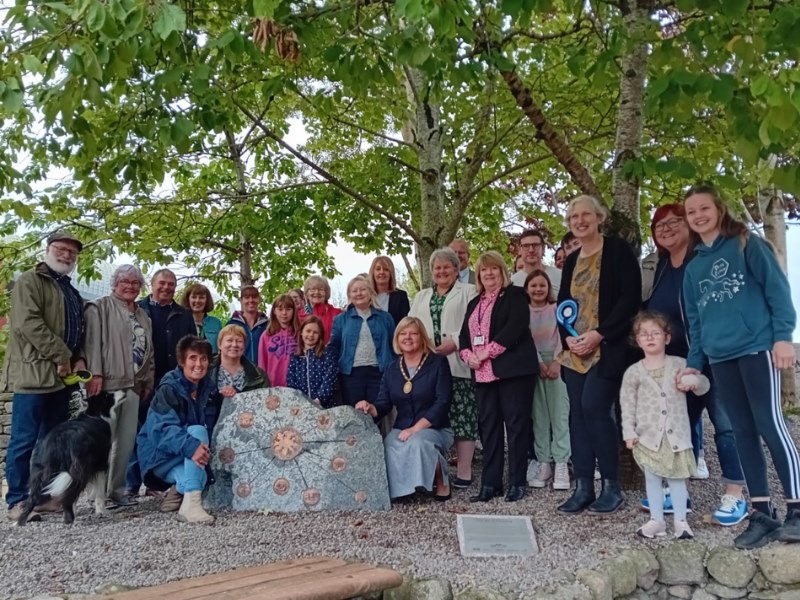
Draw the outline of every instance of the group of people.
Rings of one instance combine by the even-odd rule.
[[[150,295],[140,300],[145,281],[138,267],[123,264],[112,274],[112,295],[85,304],[69,281],[82,243],[66,231],[50,235],[43,262],[14,283],[6,372],[14,397],[12,435],[8,450],[9,516],[13,519],[26,495],[30,456],[37,439],[67,416],[69,393],[63,378],[74,371],[89,370],[88,393],[125,391],[115,410],[108,493],[112,506],[132,505],[143,483],[151,493],[163,493],[161,508],[188,522],[213,522],[200,503],[201,490],[213,482],[209,442],[224,397],[270,385],[298,389],[323,409],[342,403],[371,416],[383,435],[390,497],[397,498],[425,490],[440,502],[473,483],[472,461],[478,439],[483,449],[483,469],[474,503],[502,496],[510,503],[526,497],[528,485],[573,491],[557,509],[563,513],[613,514],[625,502],[619,484],[619,442],[624,441],[645,473],[650,520],[637,531],[647,538],[666,534],[665,513],[673,512],[675,537],[694,536],[685,518],[689,502],[686,480],[696,472],[702,446],[701,413],[708,409],[726,490],[712,518],[720,525],[733,525],[747,518],[746,486],[752,508],[747,529],[736,538],[736,547],[753,548],[773,540],[800,542],[800,458],[781,415],[778,369],[795,364],[791,340],[796,321],[787,280],[768,245],[729,214],[714,188],[700,185],[688,191],[684,203],[661,206],[650,226],[657,251],[640,263],[628,243],[602,231],[608,210],[594,197],[580,195],[569,203],[566,220],[569,231],[555,251],[555,267],[543,264],[547,241],[539,230],[523,231],[513,274],[498,251],[483,252],[471,268],[468,243],[458,239],[430,256],[431,287],[419,291],[410,302],[388,257],[376,257],[367,272],[347,283],[347,307],[333,307],[329,282],[317,274],[272,301],[269,317],[262,310],[258,287],[244,286],[240,306],[224,326],[214,315],[211,291],[197,283],[187,286],[177,303],[175,274],[164,268],[153,276]],[[770,499],[761,438],[766,442],[782,483],[789,511],[780,522]],[[454,445],[455,477],[450,476],[448,453]],[[599,496],[595,489],[595,470],[601,480]],[[503,477],[507,446],[508,477]]]

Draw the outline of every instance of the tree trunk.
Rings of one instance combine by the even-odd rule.
[[[226,129],[225,132],[230,158],[233,163],[236,174],[236,191],[238,195],[236,202],[245,203],[247,196],[247,186],[245,166],[241,155],[240,148],[231,129]],[[239,258],[241,286],[250,285],[256,283],[252,273],[252,242],[244,231],[239,233],[239,247],[240,253]]]
[[[787,250],[786,233],[785,210],[782,193],[773,188],[759,190],[758,199],[758,204],[763,222],[765,238],[773,245],[777,259],[783,270],[787,273]],[[781,402],[784,409],[800,407],[800,402],[798,398],[795,374],[795,368],[781,370]]]
[[[644,98],[648,59],[648,48],[646,35],[651,15],[645,1],[639,0],[629,0],[623,20],[628,39],[628,46],[621,62],[620,93],[616,124],[615,156],[612,168],[612,196],[613,200],[611,230],[625,239],[638,251],[641,247],[641,230],[639,192],[640,184],[639,177],[630,170],[630,162],[639,159],[641,152],[641,142],[644,120]]]
[[[438,103],[430,98],[431,87],[425,75],[417,69],[406,67],[404,81],[410,108],[408,120],[403,130],[403,134],[405,141],[414,145],[417,154],[420,182],[420,222],[419,231],[421,242],[417,244],[416,253],[421,276],[421,286],[426,287],[432,284],[429,266],[429,259],[433,251],[449,241],[440,239],[444,228],[445,216],[443,174],[443,155],[441,109]]]

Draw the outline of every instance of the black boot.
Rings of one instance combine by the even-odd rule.
[[[567,513],[579,513],[596,501],[594,486],[594,480],[591,478],[577,478],[575,490],[570,498],[556,509],[560,512]]]
[[[618,480],[603,479],[601,495],[588,509],[590,513],[601,514],[607,514],[615,512],[623,506],[624,502],[624,497],[621,492]]]
[[[496,488],[489,486],[482,486],[480,491],[478,495],[470,497],[470,503],[487,502],[491,500],[496,497],[501,496],[503,492],[502,488]]]
[[[526,486],[510,486],[506,495],[505,500],[507,502],[515,502],[520,500],[524,498],[526,491]]]

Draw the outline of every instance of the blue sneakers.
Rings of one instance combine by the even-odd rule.
[[[674,509],[670,492],[665,490],[664,503],[663,510],[664,514],[674,514]],[[643,498],[640,502],[641,509],[646,511],[650,511],[649,501],[647,498]],[[692,505],[691,498],[687,498],[687,514],[692,512]]]
[[[726,527],[735,525],[743,521],[747,516],[747,505],[745,500],[737,498],[731,495],[726,494],[722,496],[720,505],[712,515],[711,522]]]

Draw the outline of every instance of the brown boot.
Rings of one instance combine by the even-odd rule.
[[[202,508],[201,491],[194,491],[192,492],[187,492],[184,496],[177,516],[178,520],[189,523],[207,524],[209,525],[213,523],[215,519]]]
[[[23,501],[15,505],[7,510],[7,517],[10,521],[17,522],[21,516],[23,511]],[[34,511],[29,514],[26,522],[30,522],[41,521],[42,519],[41,515]]]
[[[63,512],[63,508],[60,500],[51,496],[48,500],[39,505],[38,504],[33,510],[38,513],[58,513]]]
[[[175,485],[173,485],[168,490],[162,500],[159,511],[164,512],[174,512],[180,509],[184,496],[177,492]]]

